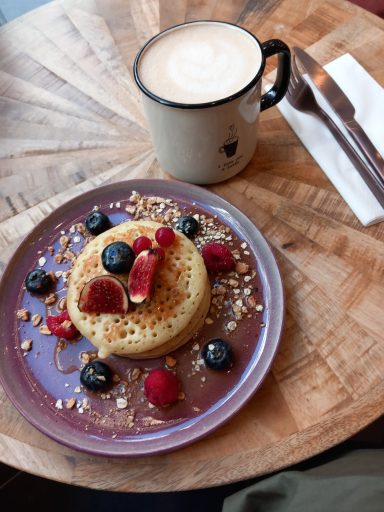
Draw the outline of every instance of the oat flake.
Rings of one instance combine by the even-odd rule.
[[[226,326],[227,330],[231,332],[235,330],[237,327],[237,323],[235,321],[231,321],[229,322],[228,322]]]
[[[55,407],[58,409],[63,409],[63,401],[62,399],[58,399],[55,404]]]
[[[124,398],[117,398],[116,401],[116,405],[118,409],[125,409],[127,407],[128,403],[126,399]]]

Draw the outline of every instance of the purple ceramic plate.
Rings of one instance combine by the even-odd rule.
[[[98,188],[74,199],[59,208],[39,224],[23,241],[6,269],[1,281],[0,314],[0,380],[10,400],[28,421],[46,435],[69,447],[97,455],[124,457],[150,455],[174,450],[206,436],[232,417],[249,400],[259,387],[270,367],[277,350],[283,326],[284,314],[283,286],[276,262],[267,242],[252,222],[236,208],[216,195],[202,188],[175,181],[153,180],[131,180]],[[71,236],[71,251],[80,250],[84,238],[79,234],[70,232],[71,226],[83,221],[95,205],[108,214],[114,225],[132,218],[126,210],[133,189],[143,196],[156,196],[174,200],[185,214],[201,214],[227,227],[228,243],[242,254],[242,259],[250,269],[248,278],[230,289],[221,311],[210,325],[206,324],[192,340],[172,354],[177,362],[176,368],[184,394],[183,399],[167,408],[153,408],[144,400],[140,378],[134,385],[131,380],[133,370],[138,368],[143,376],[154,367],[164,366],[164,358],[140,361],[110,355],[107,362],[121,379],[109,396],[96,395],[79,388],[80,355],[95,349],[86,338],[64,344],[55,337],[42,335],[31,321],[16,319],[16,311],[25,307],[32,314],[41,314],[44,323],[46,313],[57,314],[54,306],[46,306],[41,298],[33,297],[24,290],[24,280],[27,273],[39,265],[60,275],[70,264],[56,262],[52,254],[57,252],[62,234]],[[232,370],[221,372],[207,369],[202,363],[200,351],[203,344],[214,337],[223,337],[233,345],[235,357]],[[253,302],[263,306],[258,310],[243,309],[246,313],[235,330],[228,330],[228,322],[233,320],[233,298],[236,293],[252,294]],[[134,387],[136,391],[128,394],[128,408],[116,408],[116,395]],[[33,339],[32,350],[26,352],[20,348],[24,339]],[[65,287],[60,276],[56,290],[59,298],[65,294]],[[225,275],[211,276],[211,286],[219,285]],[[76,399],[76,406],[71,409],[65,405],[70,398]],[[91,405],[83,409],[82,403]]]

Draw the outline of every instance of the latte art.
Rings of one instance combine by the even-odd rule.
[[[180,103],[203,103],[218,100],[232,95],[244,88],[255,76],[260,68],[261,60],[261,53],[258,44],[250,35],[231,26],[223,24],[214,24],[206,25],[195,23],[167,32],[149,45],[142,55],[139,66],[139,72],[141,80],[145,87],[153,93],[162,98]]]

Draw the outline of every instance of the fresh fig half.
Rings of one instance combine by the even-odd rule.
[[[160,258],[157,249],[149,249],[141,252],[136,258],[129,274],[128,283],[128,292],[131,302],[138,304],[151,300],[153,294],[155,278]]]
[[[96,277],[87,282],[81,292],[78,304],[79,310],[86,313],[93,313],[126,314],[129,308],[129,300],[124,286],[120,280],[112,276],[107,275]]]

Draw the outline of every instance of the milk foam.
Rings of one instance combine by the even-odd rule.
[[[150,44],[142,54],[139,65],[139,76],[145,87],[153,93],[162,98],[176,102],[193,104],[214,101],[227,97],[241,90],[254,78],[260,68],[261,60],[261,53],[257,42],[247,33],[229,25],[218,23],[193,23],[166,33]]]

